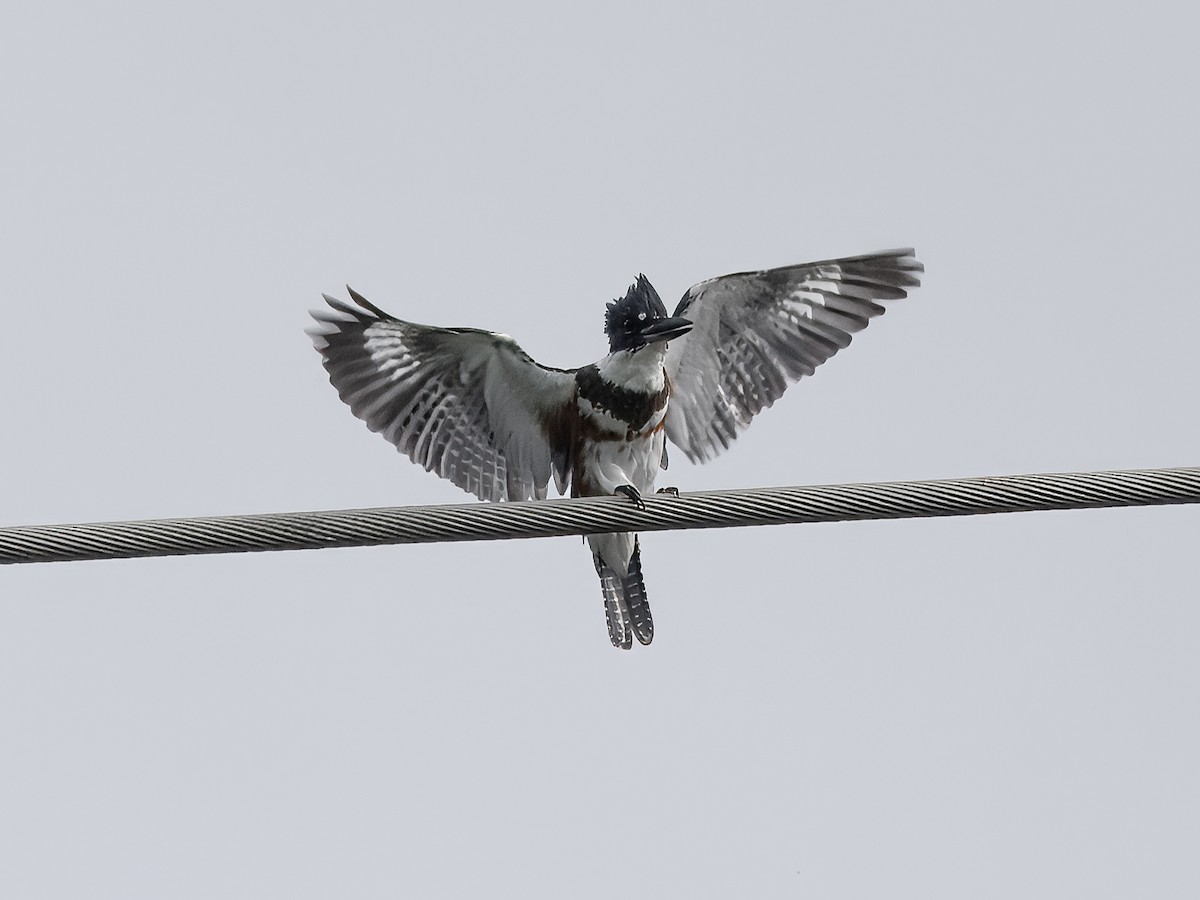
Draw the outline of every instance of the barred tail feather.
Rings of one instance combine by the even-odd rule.
[[[631,558],[627,575],[622,580],[623,593],[635,636],[642,645],[649,645],[653,638],[654,626],[643,578],[640,559],[640,547],[635,537],[634,551]]]
[[[609,635],[612,644],[621,649],[631,649],[633,636],[643,645],[651,644],[654,627],[643,579],[640,561],[640,548],[636,541],[627,572],[623,576],[604,563],[598,555],[594,558],[596,570],[600,578]]]
[[[630,649],[632,644],[632,630],[627,608],[621,601],[620,578],[613,570],[602,563],[597,556],[596,569],[600,578],[609,637],[613,646],[622,649]]]

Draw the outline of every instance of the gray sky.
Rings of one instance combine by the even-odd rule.
[[[303,333],[309,308],[347,281],[390,312],[417,321],[503,329],[547,365],[581,365],[603,354],[602,306],[643,270],[669,302],[708,275],[912,244],[927,267],[926,285],[760,418],[724,458],[698,469],[676,454],[670,481],[686,489],[1200,463],[1195,407],[1200,130],[1195,20],[1143,3],[1121,13],[1100,5],[784,4],[732,11],[638,4],[582,15],[559,4],[412,8],[211,3],[185,12],[158,4],[25,5],[6,14],[0,224],[8,305],[0,364],[6,431],[0,522],[14,524],[465,501],[467,495],[415,467],[348,414]],[[650,535],[642,554],[658,631],[653,647],[620,654],[609,645],[591,558],[577,539],[18,567],[0,573],[0,881],[7,897],[789,897],[1195,897],[1200,881],[1198,509],[1191,507]]]

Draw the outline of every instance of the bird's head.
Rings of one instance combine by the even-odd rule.
[[[685,335],[692,327],[692,321],[681,317],[670,317],[660,297],[644,275],[639,275],[624,297],[610,302],[607,307],[605,317],[605,332],[609,339],[610,352],[625,351],[634,352],[654,343],[663,342]]]

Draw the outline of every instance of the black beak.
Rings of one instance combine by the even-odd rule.
[[[693,324],[691,320],[681,317],[669,317],[660,319],[655,319],[639,330],[640,336],[647,344],[671,340],[682,336],[692,330]]]

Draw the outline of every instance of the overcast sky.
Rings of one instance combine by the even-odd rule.
[[[0,239],[7,310],[0,364],[4,430],[0,525],[454,502],[468,496],[408,462],[340,404],[303,330],[321,292],[352,286],[403,319],[504,330],[547,365],[579,366],[603,355],[603,305],[644,271],[670,305],[693,282],[722,273],[912,244],[927,267],[926,284],[762,416],[723,458],[699,468],[675,453],[669,480],[684,490],[1200,463],[1196,358],[1200,63],[1194,18],[1159,5],[936,4],[612,5],[585,15],[560,4],[329,7],[222,2],[203,4],[24,4],[4,16]],[[610,647],[591,558],[578,539],[25,566],[0,571],[0,893],[12,898],[403,897],[1194,897],[1200,889],[1200,618],[1195,560],[1200,508],[1180,507],[646,535],[641,554],[657,627],[654,645],[624,654]]]

